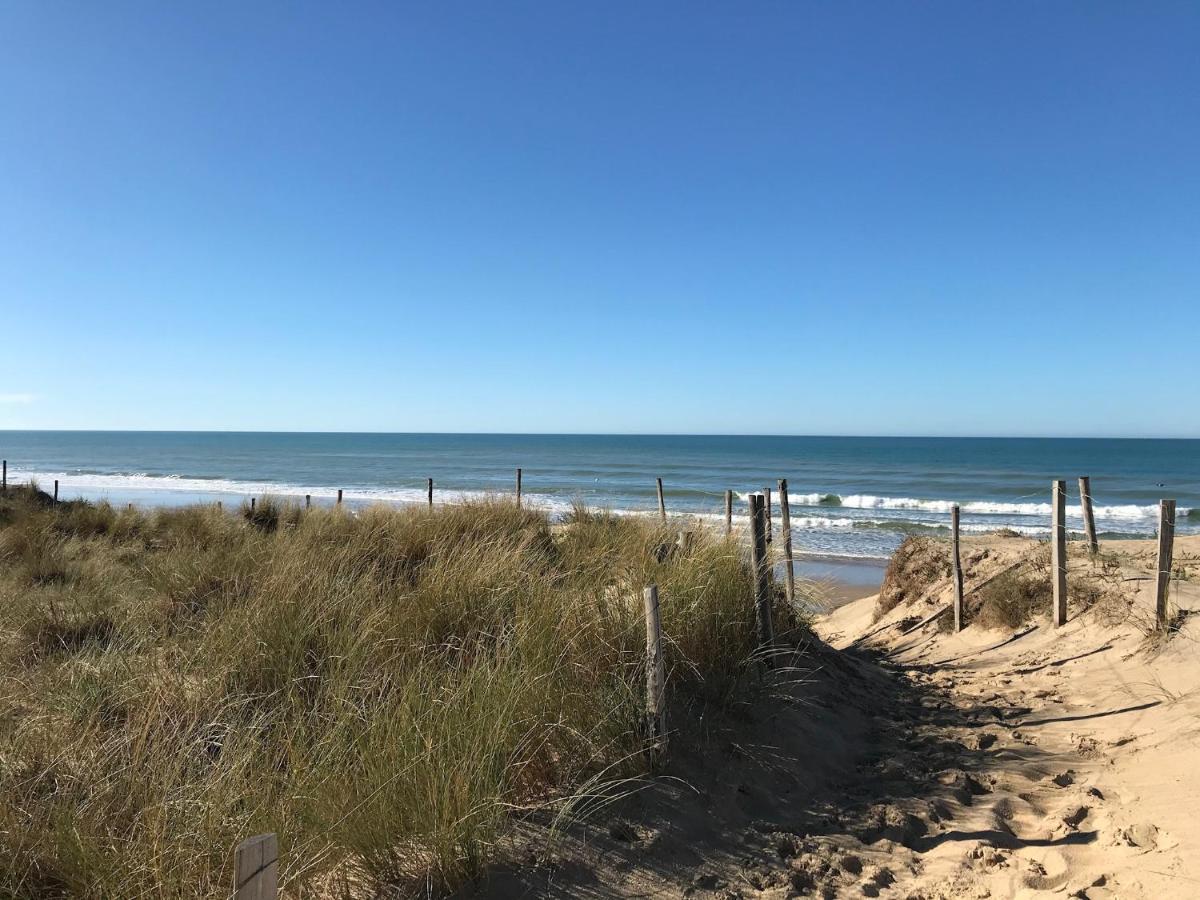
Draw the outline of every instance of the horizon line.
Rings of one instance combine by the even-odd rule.
[[[86,433],[109,434],[197,434],[352,435],[424,436],[559,437],[685,437],[857,439],[929,440],[1151,440],[1200,441],[1200,436],[1164,435],[1072,434],[868,434],[801,433],[701,432],[654,432],[614,431],[610,432],[556,431],[505,432],[497,431],[380,431],[301,429],[296,430],[217,428],[95,428],[68,426],[55,428],[0,427],[0,433]]]

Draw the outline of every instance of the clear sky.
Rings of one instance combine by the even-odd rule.
[[[1193,2],[697,3],[62,3],[37,0],[0,4],[0,427],[334,430],[1200,436],[1200,5]]]

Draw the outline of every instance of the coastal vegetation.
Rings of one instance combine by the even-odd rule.
[[[237,511],[208,506],[143,510],[79,501],[56,503],[34,487],[11,488],[0,496],[0,893],[9,897],[228,897],[233,846],[248,835],[269,831],[279,834],[285,891],[297,896],[370,896],[448,891],[479,873],[514,817],[532,809],[562,812],[596,780],[635,777],[645,771],[643,585],[659,585],[673,728],[720,716],[764,688],[753,657],[752,571],[737,543],[702,531],[684,543],[657,520],[576,509],[567,525],[553,526],[544,514],[499,498],[434,508],[308,509],[266,497]],[[804,616],[775,598],[779,643],[794,646],[807,634]]]

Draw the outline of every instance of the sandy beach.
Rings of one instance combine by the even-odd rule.
[[[810,665],[781,688],[780,697],[724,728],[707,752],[694,751],[686,738],[665,777],[623,786],[602,813],[543,844],[545,823],[532,822],[510,849],[523,863],[494,872],[478,896],[787,898],[876,896],[929,900],[977,898],[1189,898],[1200,892],[1200,830],[1194,818],[1200,791],[1192,776],[1200,751],[1200,626],[1191,614],[1200,602],[1200,538],[1185,538],[1176,544],[1172,603],[1177,606],[1176,630],[1167,636],[1152,633],[1154,542],[1112,542],[1095,561],[1073,543],[1068,564],[1072,601],[1067,625],[1055,629],[1045,614],[1013,628],[968,627],[956,636],[930,616],[951,599],[949,577],[906,580],[910,596],[877,618],[877,595],[841,605],[819,622]],[[968,611],[980,585],[1000,572],[1039,567],[1047,546],[1027,539],[980,536],[963,543]],[[946,553],[945,542],[929,542],[930,553]]]

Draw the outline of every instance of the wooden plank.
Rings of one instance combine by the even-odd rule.
[[[772,543],[773,537],[772,509],[771,496],[771,489],[767,486],[763,491],[765,515],[765,539],[767,544]]]
[[[733,497],[735,493],[731,490],[725,490],[725,530],[726,536],[730,536],[732,532]]]
[[[1160,515],[1156,575],[1156,624],[1158,629],[1165,630],[1170,623],[1169,594],[1171,574],[1173,562],[1173,545],[1176,517],[1176,500],[1163,498],[1160,502]]]
[[[662,478],[656,478],[656,484],[657,496],[660,517],[665,523],[666,519],[666,513]]]
[[[662,648],[662,632],[658,590],[656,584],[644,588],[643,594],[646,630],[646,682],[647,686],[646,707],[647,724],[651,761],[658,764],[665,755],[667,743],[665,696],[665,665]]]
[[[1099,550],[1094,517],[1093,503],[1089,476],[1080,476],[1079,481],[1079,489],[1084,527],[1089,553],[1096,554]]]
[[[1064,625],[1067,619],[1067,562],[1065,513],[1066,491],[1064,480],[1054,480],[1052,485],[1051,571],[1053,604],[1052,609],[1053,624],[1057,627]]]
[[[769,580],[769,566],[765,536],[766,531],[764,497],[760,494],[752,494],[749,499],[750,507],[752,568],[753,568],[758,646],[758,650],[763,666],[768,669],[774,668],[774,659],[773,654],[774,640]]]
[[[960,545],[960,504],[953,504],[951,508],[952,550],[952,573],[954,593],[953,603],[954,615],[954,632],[961,632],[964,626],[964,614],[963,573],[961,564]]]
[[[267,833],[246,839],[236,847],[234,855],[234,890],[232,900],[276,900],[278,893],[278,842],[275,833]]]
[[[787,479],[779,479],[778,484],[778,489],[781,519],[781,528],[784,545],[784,554],[786,585],[786,596],[790,605],[795,601],[795,582],[792,537],[790,526],[790,510]]]
[[[677,533],[677,538],[676,542],[680,554],[685,556],[691,553],[695,546],[695,532],[692,530],[682,530]]]

